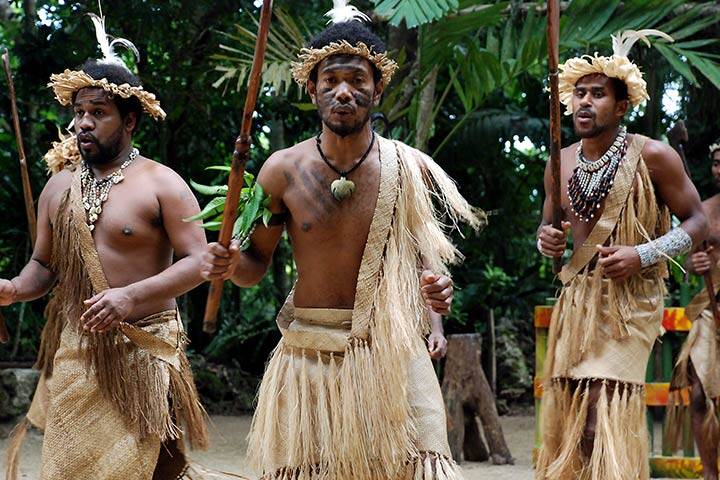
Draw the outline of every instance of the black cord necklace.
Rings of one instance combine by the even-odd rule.
[[[369,155],[375,142],[375,133],[373,130],[370,144],[367,150],[353,167],[345,171],[341,171],[331,164],[325,155],[321,147],[320,133],[316,136],[316,145],[319,153],[324,162],[336,173],[341,177],[331,183],[331,192],[333,196],[337,201],[341,201],[352,196],[356,188],[354,182],[345,178],[351,173],[357,169],[365,160]]]

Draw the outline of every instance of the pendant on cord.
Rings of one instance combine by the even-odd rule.
[[[356,190],[356,186],[354,182],[347,179],[347,176],[359,167],[369,155],[375,142],[375,132],[371,130],[371,140],[367,149],[360,159],[353,167],[346,171],[341,171],[332,164],[325,155],[322,149],[321,144],[320,133],[316,137],[316,143],[317,149],[321,157],[328,167],[340,176],[340,178],[332,182],[330,188],[332,196],[339,202],[351,197]]]
[[[336,200],[341,201],[352,196],[356,188],[354,182],[347,180],[343,175],[341,178],[336,180],[332,182],[331,187],[331,192],[333,196]]]

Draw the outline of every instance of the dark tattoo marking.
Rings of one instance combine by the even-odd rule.
[[[302,231],[307,232],[309,232],[311,229],[311,224],[307,222],[303,222],[301,226]]]
[[[123,227],[122,232],[124,235],[129,236],[133,234],[133,229],[128,225],[127,225]]]

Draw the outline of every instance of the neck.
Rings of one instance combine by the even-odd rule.
[[[128,143],[112,161],[102,164],[90,164],[90,167],[94,175],[97,179],[104,177],[118,169],[127,159],[133,147],[131,143]]]
[[[323,123],[323,130],[320,137],[321,141],[321,147],[326,157],[333,162],[336,167],[342,170],[352,167],[367,150],[370,144],[372,136],[371,129],[371,122],[368,121],[364,127],[359,132],[342,137],[336,134],[325,125]]]
[[[619,125],[615,128],[609,129],[594,137],[590,138],[585,138],[581,139],[583,156],[587,159],[591,161],[597,160],[599,158],[607,151],[615,140],[621,127]]]

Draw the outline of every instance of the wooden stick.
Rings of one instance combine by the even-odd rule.
[[[0,311],[0,343],[4,344],[8,342],[10,337],[9,334],[3,314]]]
[[[547,0],[547,32],[550,98],[550,134],[551,138],[550,151],[550,160],[552,179],[551,199],[553,207],[552,216],[552,224],[555,229],[562,230],[562,221],[563,215],[561,201],[561,171],[560,166],[561,144],[561,115],[558,80],[559,46],[559,33],[560,13],[559,0]],[[552,260],[554,273],[559,273],[562,267],[562,257],[557,257]]]
[[[37,223],[33,197],[26,158],[21,131],[15,90],[9,60],[9,53],[6,48],[2,58],[3,62],[8,84],[8,88],[11,104],[11,108],[19,159],[25,207],[31,241],[33,247],[36,241]]]
[[[250,136],[253,115],[259,90],[261,85],[262,67],[266,48],[272,9],[272,0],[263,0],[263,4],[254,55],[253,63],[248,82],[248,87],[243,114],[240,133],[236,140],[228,186],[228,190],[219,238],[219,243],[225,247],[229,247],[232,240],[232,233],[237,214],[237,208],[244,179],[244,172],[249,156],[249,152],[252,142]],[[216,331],[217,312],[222,298],[223,280],[211,281],[204,319],[203,330],[211,334]]]

